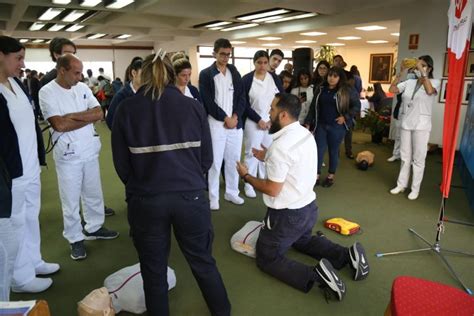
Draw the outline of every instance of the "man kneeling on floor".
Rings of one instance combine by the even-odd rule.
[[[348,264],[354,272],[354,280],[362,280],[368,276],[369,268],[364,249],[357,241],[349,249],[334,243],[321,234],[312,237],[311,233],[318,217],[318,208],[315,203],[316,195],[313,189],[316,181],[317,169],[317,148],[313,135],[298,123],[298,117],[302,106],[297,97],[289,94],[277,94],[271,106],[270,115],[272,125],[268,133],[272,134],[273,142],[269,149],[260,150],[252,149],[256,158],[265,162],[267,179],[260,179],[250,176],[246,166],[237,161],[237,169],[241,178],[263,194],[263,200],[268,209],[256,247],[256,264],[261,270],[302,291],[309,292],[315,282],[335,293],[338,299],[342,300],[347,289],[341,278],[337,276],[335,269],[341,269]],[[320,261],[316,266],[309,266],[285,257],[285,253],[291,247]]]

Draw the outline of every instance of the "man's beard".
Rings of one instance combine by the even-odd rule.
[[[271,121],[271,125],[269,130],[269,134],[273,134],[281,130],[281,126],[279,116],[277,116],[276,119]]]

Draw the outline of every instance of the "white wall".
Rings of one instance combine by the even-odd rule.
[[[401,18],[400,34],[399,49],[399,60],[409,57],[418,57],[422,55],[430,55],[434,61],[434,77],[440,79],[442,76],[447,41],[448,23],[447,13],[449,5],[449,1],[432,1],[420,1],[413,3]],[[433,107],[432,122],[433,126],[430,137],[430,143],[442,145],[443,127],[443,121],[445,104],[436,102]],[[419,34],[419,46],[417,50],[408,50],[408,44],[409,34]],[[467,106],[462,106],[461,111],[460,126],[459,135],[461,135],[465,119],[466,110]],[[460,136],[458,139],[457,149],[459,147]]]
[[[113,73],[105,73],[108,75],[121,78],[123,81],[125,72],[133,57],[138,56],[145,57],[153,51],[146,49],[141,49],[137,50],[133,49],[84,49],[78,48],[77,55],[82,61],[93,62],[112,62]],[[28,48],[26,51],[26,56],[25,58],[26,62],[42,62],[51,61],[51,58],[49,54],[49,50],[45,48]],[[94,75],[99,74],[95,70]],[[85,74],[86,67],[84,71]]]

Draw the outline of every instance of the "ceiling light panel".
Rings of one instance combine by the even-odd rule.
[[[127,34],[123,34],[116,37],[118,39],[126,39],[131,37],[133,35]]]
[[[80,0],[79,2],[80,6],[85,7],[94,7],[101,3],[103,1],[99,0]]]
[[[317,13],[304,13],[306,14],[302,14],[286,17],[279,19],[267,21],[264,23],[277,23],[281,22],[294,20],[306,18],[313,17],[317,15]]]
[[[243,41],[231,41],[232,46],[233,45],[244,44],[247,42]]]
[[[280,40],[283,38],[279,37],[273,37],[269,36],[268,37],[264,37],[258,38],[258,40],[271,41],[276,40]]]
[[[388,43],[388,41],[384,40],[371,40],[367,41],[367,43],[372,44],[381,44]]]
[[[345,36],[341,37],[337,37],[337,39],[342,40],[357,40],[361,39],[361,37],[355,36]]]
[[[343,43],[328,43],[325,45],[330,46],[345,46],[345,44]]]
[[[72,1],[70,0],[52,0],[52,3],[55,4],[62,5],[66,5],[70,3]]]
[[[396,32],[398,33],[390,33],[390,35],[399,37],[400,35],[400,33]]]
[[[278,9],[274,10],[263,12],[237,17],[238,20],[247,21],[263,18],[270,16],[278,15],[286,13],[291,11],[284,9]]]
[[[272,47],[280,46],[280,44],[276,43],[264,43],[266,44],[261,44],[261,46]]]
[[[19,42],[21,43],[25,43],[29,41],[29,39],[20,39]]]
[[[297,40],[299,41],[295,41],[295,43],[304,44],[317,43],[317,41],[313,40]]]
[[[73,22],[77,20],[87,13],[89,11],[83,10],[73,10],[66,16],[62,19],[62,21],[67,22]]]
[[[49,28],[48,31],[50,31],[54,32],[59,31],[65,27],[67,25],[63,24],[55,24]]]
[[[89,39],[97,39],[105,36],[108,34],[100,33],[96,33],[98,34],[94,34],[87,37]]]
[[[66,31],[71,32],[75,32],[83,28],[85,26],[83,25],[75,24],[71,26],[66,29]]]
[[[33,40],[33,43],[42,43],[46,40],[42,39],[37,39]]]
[[[356,29],[364,31],[371,31],[382,30],[387,29],[387,27],[375,25],[369,25],[371,26],[355,27],[355,29]]]
[[[227,31],[231,31],[241,29],[249,28],[254,27],[259,25],[256,23],[253,23],[249,24],[245,24],[232,27],[220,30],[225,32]]]
[[[64,11],[64,8],[50,8],[46,10],[38,19],[42,21],[49,21],[53,19],[57,16]]]
[[[327,33],[321,32],[307,32],[303,33],[300,33],[300,35],[307,36],[318,36],[327,35]]]
[[[44,23],[36,22],[32,24],[29,28],[30,31],[36,31],[41,30],[46,24]]]
[[[205,27],[210,28],[218,27],[231,24],[234,22],[222,21],[220,22],[214,23],[207,25],[205,25]]]
[[[134,3],[134,0],[112,0],[110,1],[106,1],[106,8],[113,9],[120,9],[131,4],[132,3]]]

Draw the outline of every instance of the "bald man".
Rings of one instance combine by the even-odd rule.
[[[58,58],[56,67],[57,73],[57,78],[46,85],[41,89],[39,95],[40,103],[44,116],[49,122],[51,126],[52,140],[55,145],[53,150],[58,180],[58,184],[63,213],[64,226],[63,235],[71,245],[71,259],[76,260],[85,259],[87,255],[83,240],[110,239],[118,238],[118,233],[107,229],[103,226],[104,220],[104,205],[100,177],[99,162],[98,158],[101,146],[101,142],[93,124],[104,117],[99,103],[85,83],[80,82],[83,69],[83,63],[72,54],[66,54]],[[82,227],[80,213],[80,205],[82,201],[85,228]]]

